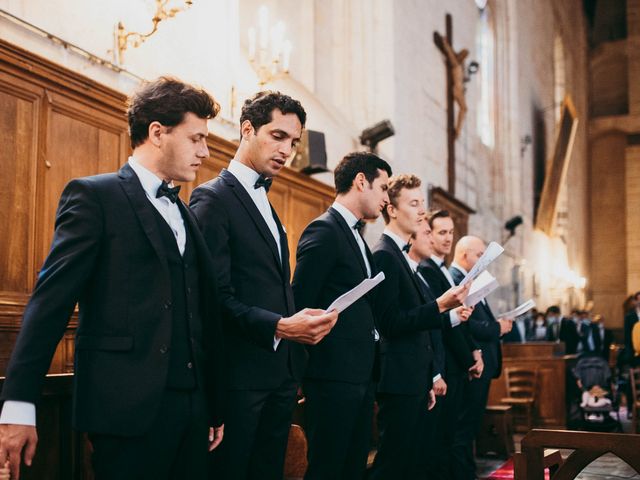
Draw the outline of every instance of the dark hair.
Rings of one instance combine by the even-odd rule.
[[[394,176],[389,179],[387,192],[389,197],[389,203],[395,207],[397,207],[397,201],[403,189],[414,189],[421,186],[421,179],[412,174],[402,174],[400,175]],[[381,211],[386,225],[389,223],[390,219],[387,209],[388,205]]]
[[[353,152],[346,155],[339,163],[334,171],[334,181],[337,194],[343,194],[348,192],[351,188],[354,180],[358,173],[363,173],[370,185],[379,175],[379,170],[384,170],[390,177],[392,174],[391,166],[385,161],[373,153],[367,152]]]
[[[276,91],[264,91],[258,93],[249,99],[245,100],[241,113],[240,120],[241,124],[248,119],[256,132],[262,126],[271,122],[273,110],[278,109],[283,115],[294,113],[298,118],[303,128],[306,122],[306,113],[300,102],[294,99],[289,96]]]
[[[560,309],[558,306],[554,305],[551,306],[547,308],[546,313],[547,315],[551,313],[560,314]],[[582,310],[578,313],[582,314]]]
[[[427,215],[427,221],[432,229],[433,229],[433,223],[435,219],[440,218],[450,218],[451,216],[449,212],[449,211],[442,209],[436,209],[429,211]]]
[[[184,119],[185,113],[190,112],[203,119],[214,118],[219,112],[220,106],[206,91],[187,84],[175,78],[167,77],[161,77],[153,81],[144,83],[129,99],[127,113],[132,149],[144,143],[148,137],[148,130],[151,123],[156,121],[167,127],[173,127],[179,125]]]

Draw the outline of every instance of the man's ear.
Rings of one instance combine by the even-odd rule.
[[[246,120],[242,122],[241,127],[241,131],[242,139],[247,140],[251,135],[255,133],[254,127],[253,126],[249,120]]]
[[[355,188],[359,191],[364,191],[366,186],[367,182],[366,176],[361,172],[359,172],[355,177],[353,181],[352,186]]]
[[[157,121],[150,122],[148,129],[148,137],[150,141],[154,146],[159,147],[161,143],[160,137],[162,133],[165,133],[165,127],[161,123]]]

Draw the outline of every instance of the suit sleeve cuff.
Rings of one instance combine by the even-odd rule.
[[[279,338],[275,335],[274,334],[273,341],[273,350],[276,351],[279,344],[281,340],[281,338]]]
[[[455,327],[461,324],[461,320],[458,318],[457,311],[456,313],[453,309],[449,312],[451,325],[453,327]]]
[[[435,374],[437,375],[433,376],[433,380],[432,378],[433,383],[434,383],[443,377],[442,376],[441,374]]]
[[[4,402],[0,416],[0,424],[10,424],[34,426],[36,425],[36,411],[35,404],[28,402],[8,400]]]

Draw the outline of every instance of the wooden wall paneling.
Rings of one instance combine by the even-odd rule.
[[[31,254],[34,246],[33,225],[32,221],[35,211],[35,174],[37,158],[38,119],[41,99],[44,93],[42,89],[16,78],[0,72],[0,161],[0,167],[2,171],[0,178],[0,188],[2,192],[0,196],[0,229],[3,240],[0,244],[0,304],[7,294],[21,293],[26,296],[31,290],[33,282],[29,272],[33,272],[33,258]]]

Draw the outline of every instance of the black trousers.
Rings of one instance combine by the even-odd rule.
[[[308,459],[309,463],[305,479],[334,480],[347,480],[360,479],[364,476],[371,443],[374,397],[375,388],[373,383],[359,384],[318,380],[308,380],[304,382],[305,401],[305,420],[308,443]]]
[[[419,460],[422,456],[422,450],[425,446],[428,411],[428,394],[418,395],[402,395],[381,393],[377,395],[379,409],[377,417],[380,435],[380,443],[374,462],[367,478],[371,480],[381,480],[385,479],[394,480],[420,478],[419,469]]]
[[[463,389],[464,402],[462,404],[452,450],[452,480],[474,480],[476,476],[476,466],[473,451],[473,443],[478,431],[486,407],[491,380],[489,375],[484,375],[480,378],[465,382]]]
[[[223,441],[212,454],[210,479],[243,480],[249,479],[274,480],[281,480],[283,476],[284,462],[292,415],[296,400],[297,383],[291,378],[283,383],[279,388],[272,390],[231,390],[227,392],[227,407],[225,415],[225,425]]]
[[[458,426],[458,419],[464,399],[464,382],[468,381],[465,374],[449,375],[445,380],[447,384],[447,394],[443,397],[436,397],[440,403],[433,441],[433,447],[429,456],[429,479],[448,480],[452,480],[451,474],[452,452],[451,452],[454,440],[454,436]]]
[[[202,480],[207,478],[208,424],[205,397],[201,391],[189,391],[167,390],[163,394],[162,404],[158,416],[150,428],[144,435],[137,437],[125,437],[90,433],[89,437],[93,445],[93,454],[92,461],[96,480],[132,480],[191,479]]]

